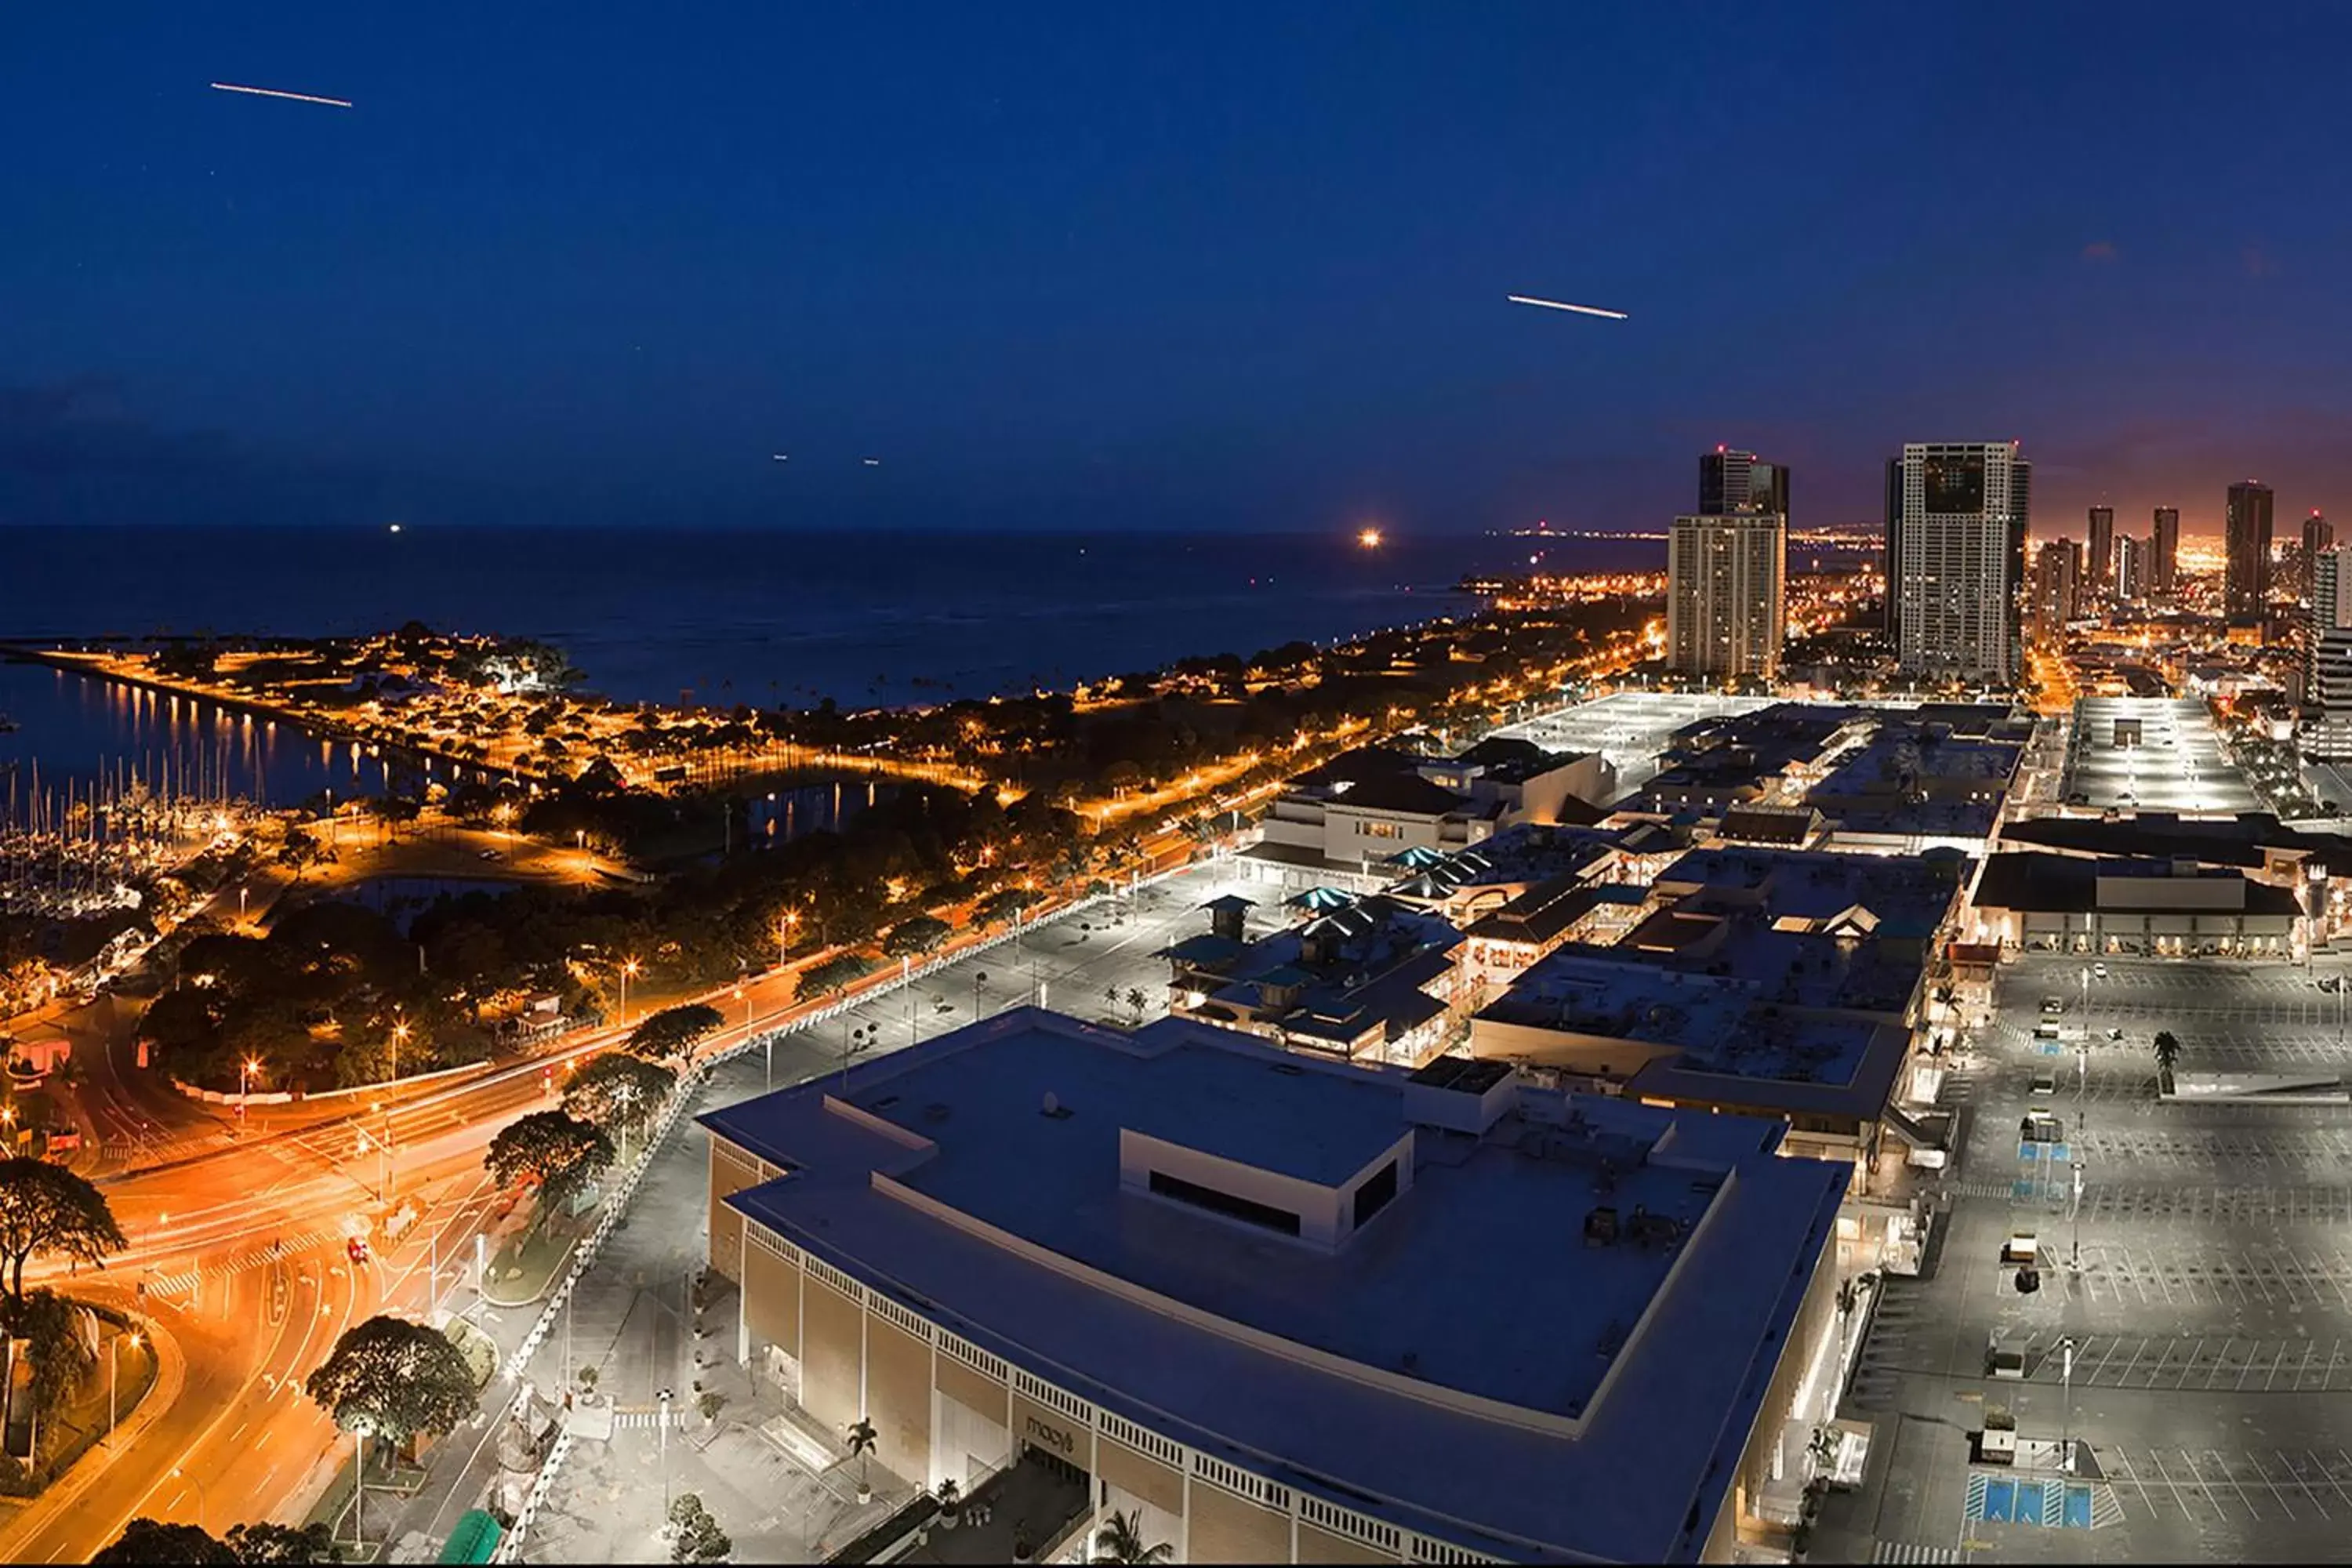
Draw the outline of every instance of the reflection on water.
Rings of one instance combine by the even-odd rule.
[[[267,806],[290,805],[331,789],[338,798],[384,792],[385,761],[362,743],[314,738],[293,725],[224,710],[204,702],[29,663],[0,662],[0,708],[18,727],[0,733],[0,774],[8,774],[20,797],[29,797],[37,767],[41,791],[136,778],[157,792],[248,799]],[[428,760],[395,764],[404,775],[413,766],[425,779],[450,783],[465,775],[451,763]]]

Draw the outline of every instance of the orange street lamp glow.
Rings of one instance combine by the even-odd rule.
[[[1380,548],[1383,542],[1383,536],[1381,531],[1376,528],[1364,528],[1358,535],[1358,542],[1360,547],[1367,550],[1374,550]]]

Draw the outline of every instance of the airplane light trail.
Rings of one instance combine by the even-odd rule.
[[[1562,302],[1537,298],[1512,295],[1507,297],[1510,302],[1583,314],[1614,320],[1629,320],[1625,312],[1584,305]]]
[[[350,100],[256,87],[217,82],[208,84],[215,89],[343,108],[354,107]]]

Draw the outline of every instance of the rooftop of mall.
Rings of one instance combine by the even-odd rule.
[[[1538,1090],[1497,1065],[1446,1057],[1416,1073],[1301,1058],[1227,1031],[1171,1018],[1130,1034],[1025,1008],[825,1079],[705,1115],[704,1127],[789,1173],[728,1200],[747,1216],[1001,1355],[1132,1419],[1276,1479],[1499,1556],[1653,1561],[1690,1556],[1717,1510],[1833,1224],[1847,1170],[1776,1155],[1780,1123]]]

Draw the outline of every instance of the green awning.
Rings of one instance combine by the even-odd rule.
[[[492,1560],[502,1537],[502,1528],[495,1517],[484,1510],[473,1510],[463,1515],[444,1545],[437,1561],[443,1564],[488,1564]]]

